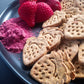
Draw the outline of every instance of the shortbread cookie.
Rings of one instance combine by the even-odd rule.
[[[61,61],[59,60],[57,60],[59,56],[58,53],[56,57],[56,55],[52,55],[50,54],[48,55],[43,56],[40,60],[37,61],[31,70],[31,72],[30,73],[33,78],[39,82],[43,84],[64,84],[64,82],[68,79],[69,75],[67,74],[68,72],[66,65]]]
[[[24,47],[23,52],[23,61],[24,65],[28,66],[32,66],[37,60],[47,53],[47,47],[46,49],[47,45],[46,41],[42,38],[41,38],[32,37],[28,39]]]
[[[84,64],[84,42],[83,40],[79,47],[78,58],[79,63],[80,63]]]
[[[48,49],[49,51],[53,49],[53,48],[58,46],[60,44],[62,36],[63,37],[64,36],[62,32],[62,29],[60,29],[56,27],[46,27],[48,28],[43,28],[45,29],[41,30],[38,37],[44,38],[45,40],[46,42],[47,40],[48,45]]]
[[[80,8],[80,9],[83,13],[84,9],[84,0],[74,0],[75,2],[75,6]]]
[[[69,56],[71,61],[74,57],[75,57],[78,51],[78,43],[80,42],[76,41],[72,41],[64,40],[58,48],[57,50],[60,50],[65,51],[63,50],[67,51],[67,52]]]
[[[84,65],[82,65],[78,62],[78,58],[75,58],[73,62],[73,63],[75,67],[75,71],[76,69],[75,74],[76,78],[84,78]]]
[[[42,26],[43,28],[50,27],[56,27],[60,25],[64,22],[66,18],[65,17],[66,13],[63,11],[55,11],[53,16],[51,16],[48,20],[44,22]]]
[[[64,33],[66,39],[74,39],[72,40],[79,39],[84,39],[84,19],[83,21],[84,17],[83,19],[84,15],[81,15],[77,14],[79,15],[74,15],[73,17],[68,19],[67,23],[65,24]]]

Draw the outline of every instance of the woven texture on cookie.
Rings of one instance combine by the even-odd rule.
[[[84,64],[84,42],[83,40],[79,47],[78,58],[79,63],[80,63]]]
[[[76,15],[77,14],[81,14],[82,13],[79,9],[78,7],[71,7],[67,9],[66,10],[66,14]]]
[[[59,45],[61,41],[61,39],[63,36],[62,29],[60,29],[56,27],[50,27],[46,28],[40,31],[40,33],[38,37],[44,38],[45,40],[48,44],[48,49],[51,50],[55,47]]]
[[[76,78],[84,78],[84,65],[82,65],[78,62],[78,58],[75,58],[73,62],[73,63],[75,67],[75,74]]]
[[[59,55],[59,60],[62,60],[69,69],[71,73],[71,71],[74,72],[75,71],[74,67],[70,60],[69,56],[65,50],[63,51],[59,50],[57,51],[53,51],[51,52],[55,54],[58,53]]]
[[[60,50],[65,51],[63,50],[67,51],[67,52],[69,56],[71,61],[74,57],[75,57],[78,52],[78,41],[68,41],[66,40],[62,42],[60,46],[59,46],[57,50]]]
[[[71,78],[73,81],[75,78],[75,73],[74,75],[75,70],[74,66],[70,60],[69,56],[68,56],[67,52],[62,52],[60,49],[59,51],[55,52],[57,51],[52,51],[51,54],[52,55],[58,56],[60,56],[55,59],[58,60],[62,61],[65,65],[67,69],[68,78],[66,78],[65,83],[66,83],[70,82]],[[57,54],[58,54],[59,55],[57,55]]]
[[[63,11],[55,11],[53,16],[51,16],[48,20],[44,22],[42,26],[43,28],[48,27],[55,27],[61,25],[65,19],[65,17],[66,13]]]
[[[63,50],[65,51],[58,50],[57,53],[59,54],[67,68],[68,68],[68,74],[70,74],[71,79],[74,80],[75,78],[75,70],[74,66],[70,60],[70,58],[67,52],[68,51]],[[70,79],[68,79],[66,83],[70,81]]]
[[[84,22],[83,18],[84,16],[80,15],[74,15],[73,17],[68,19],[67,23],[65,24],[64,33],[66,39],[74,39],[72,40],[79,39],[84,39]]]
[[[75,7],[74,2],[74,0],[62,0],[61,4],[62,8],[62,10],[66,11],[68,9],[72,7]]]
[[[84,9],[84,0],[74,0],[75,2],[75,6],[80,8],[80,9],[83,13]]]
[[[30,73],[33,78],[39,82],[43,84],[64,84],[64,80],[65,82],[67,76],[66,72],[67,74],[67,69],[65,65],[62,61],[55,59],[60,56],[50,55],[51,54],[43,56],[40,60],[37,61],[31,70],[31,72]]]
[[[45,54],[47,53],[47,47],[46,49],[47,43],[43,40],[45,39],[32,37],[28,39],[24,47],[23,52],[23,61],[24,65],[28,66],[32,66],[37,60]]]

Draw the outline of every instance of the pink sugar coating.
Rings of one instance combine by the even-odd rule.
[[[33,32],[32,34],[32,29],[20,18],[13,18],[9,20],[8,20],[3,23],[2,24],[0,27],[0,40],[7,50],[15,53],[20,53],[23,49],[25,43],[28,38],[34,36]]]

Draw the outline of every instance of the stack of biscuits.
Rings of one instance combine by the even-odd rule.
[[[32,68],[30,72],[30,75],[36,80],[40,83],[45,84],[61,84],[68,83],[76,78],[84,78],[84,12],[83,14],[84,6],[84,0],[62,0],[61,4],[62,6],[62,10],[60,11],[55,11],[53,16],[51,16],[48,20],[44,22],[42,26],[43,28],[40,32],[38,36],[39,37],[32,37],[28,39],[27,40],[23,50],[23,62],[25,66],[32,66]]]

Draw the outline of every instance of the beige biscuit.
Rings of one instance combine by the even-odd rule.
[[[81,15],[77,14],[79,15],[74,15],[73,17],[68,19],[67,23],[65,24],[64,33],[66,39],[74,39],[72,40],[79,39],[84,39],[84,19],[83,21],[84,17],[83,19],[84,15]]]
[[[74,7],[73,3],[71,2],[66,2],[68,3],[61,4],[63,12],[64,11],[65,11],[72,7]]]
[[[68,74],[67,75],[68,71],[68,70],[65,64],[60,60],[59,59],[59,54],[55,53],[57,54],[53,55],[49,54],[44,56],[39,60],[38,60],[31,70],[31,72],[30,73],[33,78],[39,82],[43,84],[64,84],[64,82],[65,82],[70,78]]]
[[[56,11],[55,10],[54,15],[51,16],[48,20],[44,22],[42,26],[43,28],[50,27],[55,27],[59,26],[64,22],[66,18],[65,17],[66,13],[63,11]]]
[[[79,47],[78,58],[79,63],[80,63],[84,64],[84,42],[83,40]]]
[[[28,66],[32,66],[37,60],[47,53],[47,47],[46,49],[47,45],[46,41],[42,38],[41,38],[32,37],[28,39],[23,49],[23,61],[24,65]]]
[[[76,6],[76,0],[62,0],[61,4],[62,6],[62,11],[63,9],[66,13],[67,14],[70,16],[73,15],[80,14],[84,14],[82,11],[80,11],[79,7]]]
[[[75,2],[75,6],[80,8],[80,9],[83,13],[84,9],[84,0],[74,0]]]
[[[75,7],[75,1],[73,0],[62,0],[61,2],[62,10],[66,11],[67,10],[70,8]]]
[[[62,0],[61,3],[72,2],[74,1],[72,0]]]
[[[68,69],[68,74],[70,74],[70,77],[66,82],[67,84],[70,80],[70,78],[73,80],[75,79],[75,70],[74,66],[70,60],[70,58],[66,50],[63,51],[59,50],[57,52],[60,56],[60,60],[61,58]],[[56,52],[55,50],[54,54]]]
[[[67,51],[67,52],[69,56],[71,61],[74,57],[75,57],[78,52],[78,43],[80,42],[76,41],[72,41],[64,40],[58,48],[57,50],[60,50],[65,51],[63,50]]]
[[[62,29],[60,29],[56,27],[50,27],[46,28],[43,28],[45,29],[41,30],[38,37],[44,38],[45,40],[48,44],[48,49],[49,51],[53,49],[53,48],[58,46],[60,44],[62,36],[63,37],[64,36],[62,32],[63,32]]]
[[[75,74],[76,78],[84,78],[84,65],[82,65],[78,62],[78,58],[75,58],[73,61],[73,63],[75,67]]]
[[[71,7],[67,9],[66,10],[66,14],[76,15],[77,14],[81,14],[82,13],[79,9],[78,7]]]

